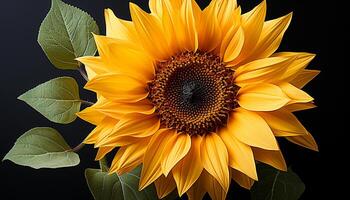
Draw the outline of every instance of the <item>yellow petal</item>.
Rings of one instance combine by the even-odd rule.
[[[85,138],[83,142],[86,144],[91,144],[98,143],[104,136],[109,134],[113,128],[118,122],[118,120],[111,118],[107,117],[103,119],[100,124],[98,124],[92,132]]]
[[[124,136],[120,137],[116,138],[118,139],[113,138],[113,142],[106,142],[105,139],[99,142],[95,143],[94,147],[96,148],[99,147],[107,147],[112,146],[119,147],[129,145],[134,143],[143,138],[137,137],[127,136]]]
[[[278,48],[282,40],[283,36],[289,25],[291,21],[292,17],[292,13],[289,14],[284,16],[276,19],[265,22],[259,39],[252,54],[249,56],[249,60],[264,58],[266,58],[273,54]]]
[[[244,188],[248,189],[252,189],[250,188],[252,187],[254,183],[254,179],[252,179],[243,173],[241,173],[241,172],[234,169],[231,169],[231,172],[233,180],[239,184],[237,185],[239,185]]]
[[[117,18],[111,9],[105,9],[105,15],[106,31],[106,35],[109,37],[128,41],[137,42],[137,37],[135,29],[132,22],[124,20]]]
[[[244,29],[246,36],[252,41],[249,41],[244,45],[248,47],[248,46],[253,47],[258,40],[263,27],[266,14],[266,2],[267,1],[263,0],[260,4],[250,11],[242,15],[242,25]]]
[[[142,138],[147,137],[152,135],[159,130],[160,125],[160,121],[158,117],[154,115],[131,114],[127,114],[122,118],[120,120],[111,131],[110,134],[107,135],[96,144],[98,146],[108,146],[125,145],[124,140],[132,138]],[[132,141],[129,142],[132,143]]]
[[[184,1],[181,7],[181,11],[182,27],[177,27],[175,28],[180,28],[184,31],[184,35],[182,36],[181,37],[179,41],[181,46],[188,51],[195,51],[198,49],[198,45],[199,41],[198,40],[197,23],[199,22],[200,18],[200,9],[197,4],[194,0],[184,0]]]
[[[90,80],[96,76],[97,74],[97,73],[93,71],[90,67],[85,67],[85,70],[87,75],[87,79]]]
[[[287,104],[291,100],[278,86],[271,84],[259,83],[261,84],[251,85],[241,88],[238,92],[238,102],[240,106],[248,110],[257,111],[271,111],[279,109]]]
[[[106,74],[108,75],[97,76],[93,79],[88,82],[85,86],[85,88],[98,93],[105,97],[120,101],[127,102],[134,102],[139,101],[146,98],[148,94],[145,88],[146,86],[136,79],[129,76],[122,75],[118,74]]]
[[[253,150],[255,159],[259,161],[267,164],[270,165],[275,168],[283,171],[287,171],[287,166],[281,151],[274,151],[266,150],[258,148],[252,148]]]
[[[122,118],[124,115],[132,113],[136,113],[148,115],[153,114],[155,111],[155,107],[147,100],[143,100],[138,102],[132,103],[125,103],[107,102],[98,106],[95,107],[96,110],[108,116],[113,118],[118,119]]]
[[[113,72],[122,74],[130,76],[140,81],[145,84],[154,78],[155,71],[152,59],[148,55],[141,51],[128,48],[122,45],[118,45],[118,47],[114,47],[112,52],[113,56],[110,60],[114,61],[109,65],[113,65]]]
[[[88,144],[93,144],[97,141],[101,131],[102,131],[104,127],[103,125],[99,125],[97,126],[96,126],[84,140],[83,143]]]
[[[257,176],[254,157],[250,146],[240,141],[235,137],[233,132],[228,129],[224,128],[224,129],[220,130],[219,135],[221,137],[225,144],[227,148],[229,157],[229,166],[237,170],[238,170],[256,180],[257,180]]]
[[[102,131],[104,127],[103,125],[99,125],[95,127],[84,140],[83,143],[88,144],[93,144],[97,141],[101,131]]]
[[[184,0],[162,0],[168,4],[166,5],[170,5],[171,6],[173,10],[180,10],[181,7],[184,2]]]
[[[296,103],[305,103],[312,102],[314,99],[309,95],[305,92],[301,90],[289,83],[285,82],[282,83],[278,85],[283,91],[291,100],[289,103],[289,104]]]
[[[233,26],[240,24],[241,10],[240,8],[237,8],[237,4],[236,0],[214,0],[211,2],[216,4],[216,15],[220,26],[222,30],[222,33],[227,33],[231,28]]]
[[[173,191],[176,187],[176,185],[174,179],[171,175],[166,177],[163,175],[162,175],[156,180],[154,181],[157,193],[159,199],[161,199],[165,197]]]
[[[318,151],[318,146],[315,140],[311,134],[309,133],[306,135],[290,137],[287,137],[285,138],[291,142],[306,148],[316,151]]]
[[[144,155],[143,161],[143,165],[141,173],[141,176],[139,184],[139,189],[142,190],[153,182],[159,177],[160,177],[162,173],[161,166],[161,162],[163,158],[163,152],[165,148],[169,145],[173,145],[175,141],[177,135],[176,134],[173,130],[167,129],[161,129],[153,136],[152,137],[150,142]]]
[[[94,34],[94,38],[98,51],[98,53],[101,58],[108,66],[108,68],[112,68],[115,66],[109,64],[115,64],[117,60],[113,59],[113,55],[117,48],[118,49],[122,49],[118,46],[122,46],[123,48],[136,50],[141,51],[142,51],[142,47],[141,49],[137,44],[131,43],[133,42],[118,39],[102,35],[98,35]]]
[[[240,27],[234,35],[224,51],[224,55],[223,57],[224,62],[228,62],[232,61],[238,57],[241,52],[244,42],[244,33],[242,28]]]
[[[201,157],[204,168],[217,180],[223,189],[223,190],[227,192],[229,187],[229,181],[228,158],[228,154],[227,149],[224,142],[222,140],[216,133],[212,133],[204,136],[201,143]]]
[[[166,59],[170,57],[168,45],[162,29],[161,23],[159,19],[155,16],[149,14],[145,12],[134,3],[130,3],[130,11],[132,20],[134,23],[137,34],[138,32],[139,40],[143,46],[148,52],[151,55],[158,60],[162,60]]]
[[[217,179],[207,172],[205,171],[203,171],[201,176],[200,179],[200,184],[202,184],[205,189],[209,194],[212,200],[226,200],[227,190],[225,190],[217,180]]]
[[[151,14],[153,14],[159,17],[163,17],[164,15],[164,10],[163,3],[173,12],[180,10],[181,7],[184,1],[185,0],[150,0],[149,3],[149,7],[151,11]]]
[[[235,83],[241,87],[251,84],[264,83],[273,83],[280,79],[278,78],[283,75],[288,67],[293,61],[294,57],[289,58],[279,57],[270,57],[272,58],[267,58],[256,60],[241,66],[235,71],[234,75]]]
[[[203,184],[199,181],[196,181],[192,186],[187,192],[188,200],[202,200],[206,192],[206,191]]]
[[[191,147],[191,138],[188,134],[184,134],[178,133],[177,137],[175,140],[174,144],[171,146],[167,146],[167,147],[164,151],[163,159],[161,165],[162,171],[165,176],[168,176],[169,173],[172,169],[182,158],[186,156]]]
[[[100,58],[100,63],[92,63],[93,65],[91,65],[98,75],[105,73],[114,73],[127,75],[137,79],[145,84],[145,83],[154,78],[154,70],[153,61],[151,57],[139,46],[128,41],[124,41],[106,37],[107,36],[101,36],[95,35],[95,39],[99,50]]]
[[[284,107],[286,109],[292,112],[300,111],[310,109],[318,107],[315,104],[311,103],[293,103],[295,104],[291,104]]]
[[[317,70],[304,70],[298,74],[290,83],[295,86],[299,88],[302,88],[313,79],[321,72]]]
[[[99,56],[103,59],[109,58],[108,57],[109,54],[110,56],[110,48],[111,44],[116,43],[117,41],[116,39],[110,38],[105,36],[93,34],[94,38],[94,42],[95,41]]]
[[[236,39],[233,41],[237,41],[238,37],[239,37],[237,34],[238,29],[242,29],[239,31],[243,32],[243,37],[241,38],[243,41],[244,43],[244,32],[241,26],[240,21],[240,15],[241,9],[236,9],[232,14],[232,16],[230,16],[230,27],[227,28],[227,31],[225,31],[224,25],[221,23],[220,22],[222,33],[222,39],[221,44],[216,50],[217,54],[218,52],[221,58],[224,58],[225,52],[227,48],[231,42],[234,36],[236,36]],[[224,1],[222,1],[222,2],[229,2],[226,0]],[[221,1],[216,1],[217,2],[221,2]],[[233,66],[227,65],[231,67]]]
[[[162,4],[162,0],[149,0],[149,6],[151,13],[159,17],[162,17],[163,13],[162,10],[163,12]]]
[[[163,16],[161,17],[162,27],[163,25],[164,35],[165,37],[167,42],[168,42],[171,53],[171,54],[175,54],[180,51],[178,50],[180,49],[179,44],[179,35],[183,35],[183,33],[178,34],[180,33],[178,32],[183,32],[183,30],[178,30],[178,27],[176,27],[176,22],[180,23],[179,21],[181,20],[179,12],[180,9],[174,10],[175,9],[169,1],[170,0],[163,0],[162,2],[161,0],[162,6],[162,12]],[[175,1],[170,1],[173,2]]]
[[[244,32],[244,39],[245,37],[244,43],[241,54],[240,54],[239,58],[234,61],[235,62],[230,65],[234,65],[242,61],[248,57],[249,56],[256,45],[260,37],[261,32],[263,27],[266,14],[266,2],[267,1],[263,0],[259,5],[249,12],[242,15],[241,22]]]
[[[90,80],[96,76],[96,75],[100,75],[106,73],[108,73],[108,67],[101,57],[97,56],[83,56],[85,57],[80,57],[75,59],[77,60],[85,65],[85,67],[89,80]]]
[[[115,148],[116,147],[101,147],[100,149],[99,147],[97,154],[95,158],[96,162],[98,160],[100,160],[105,157],[106,153],[107,154]]]
[[[278,78],[280,82],[289,82],[295,78],[298,74],[302,72],[305,68],[311,61],[315,56],[315,54],[308,53],[302,52],[280,52],[272,55],[272,57],[290,58],[294,58],[292,63],[289,65],[284,74],[279,77]]]
[[[273,131],[275,136],[280,136],[284,137],[289,136],[295,136],[307,134],[307,130],[304,127],[294,115],[289,111],[285,109],[281,109],[276,111],[268,112],[259,112],[259,115],[264,118],[265,122],[266,121]]]
[[[170,53],[172,55],[174,55],[181,51],[185,50],[186,45],[190,45],[193,43],[186,44],[187,41],[188,43],[187,37],[187,33],[186,28],[187,30],[187,23],[183,20],[186,20],[182,16],[182,10],[181,8],[185,2],[182,0],[163,0],[161,1],[162,5],[162,14],[161,21],[163,28],[164,36],[169,45]]]
[[[193,184],[197,181],[201,174],[203,169],[203,166],[201,162],[200,153],[200,147],[201,139],[203,139],[199,136],[192,136],[191,148],[187,155],[174,167],[172,171],[177,187],[179,195],[180,196],[181,196],[191,188]]]
[[[134,113],[136,114],[130,114],[126,115],[122,118],[120,120],[116,126],[115,129],[115,133],[113,133],[119,135],[117,136],[127,135],[137,137],[146,137],[153,134],[155,132],[159,129],[160,125],[160,121],[158,117],[154,115],[148,115],[138,114]],[[147,131],[153,131],[153,133],[147,133]],[[143,133],[146,135],[144,135],[139,133]]]
[[[106,116],[107,115],[103,114],[92,107],[88,107],[83,110],[75,114],[80,118],[83,119],[83,120],[95,125],[97,125],[101,123],[101,122]]]
[[[125,146],[121,147],[116,154],[112,162],[110,169],[110,173],[118,172],[116,173],[121,174],[131,171],[134,168],[141,164],[145,152],[149,143],[150,139],[150,137],[146,137],[148,138],[143,138],[138,141],[135,143]]]
[[[233,112],[229,119],[228,124],[228,128],[233,135],[239,140],[244,143],[250,146],[258,147],[269,150],[279,150],[276,140],[270,128],[263,118],[258,115],[257,113],[245,110],[241,108],[236,108]]]
[[[198,33],[199,49],[206,52],[210,52],[217,48],[219,45],[221,41],[221,31],[220,26],[217,19],[215,15],[216,10],[216,6],[215,3],[210,3],[201,14],[200,22],[199,24]]]

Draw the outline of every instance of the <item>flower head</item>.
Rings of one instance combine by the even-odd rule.
[[[84,141],[88,144],[93,144],[99,149],[96,159],[100,159],[115,148],[119,147],[111,166],[110,172],[125,173],[143,163],[140,184],[140,190],[154,182],[160,199],[176,189],[181,197],[186,192],[190,199],[201,199],[206,192],[214,199],[224,199],[232,179],[244,188],[250,188],[254,181],[258,179],[255,166],[255,160],[269,164],[281,170],[286,170],[286,165],[275,137],[284,137],[297,144],[316,150],[317,146],[313,138],[291,112],[313,108],[313,98],[300,89],[317,75],[318,71],[305,69],[308,63],[314,58],[314,54],[287,52],[275,53],[291,20],[292,14],[265,22],[266,2],[261,3],[248,13],[242,14],[235,0],[214,0],[202,11],[194,0],[150,0],[151,13],[147,13],[134,4],[130,3],[131,21],[119,20],[109,8],[105,12],[107,35],[103,36],[94,35],[100,56],[78,58],[86,67],[89,78],[86,88],[95,92],[98,97],[97,103],[79,113],[81,118],[97,126]]]

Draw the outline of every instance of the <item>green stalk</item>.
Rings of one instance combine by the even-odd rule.
[[[105,157],[103,157],[103,158],[99,160],[99,165],[102,172],[108,172],[109,170],[108,163]]]

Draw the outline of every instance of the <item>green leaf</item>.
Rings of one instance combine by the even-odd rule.
[[[58,123],[66,124],[72,122],[77,118],[76,113],[80,111],[81,101],[79,97],[78,84],[73,78],[69,77],[59,77],[39,85],[18,97],[21,100],[25,102],[39,112],[44,116],[51,121]]]
[[[298,200],[303,193],[305,189],[305,185],[296,173],[292,171],[289,167],[287,172],[280,171],[269,166],[264,164],[259,164],[257,169],[258,173],[259,181],[256,182],[251,190],[251,194],[252,200],[258,200],[262,199],[269,200]]]
[[[85,12],[79,9],[64,3],[60,0],[52,0],[52,5],[48,14],[45,18],[40,27],[38,38],[38,42],[53,65],[60,69],[77,69],[80,64],[74,59],[81,56],[94,55],[96,52],[96,47],[92,33],[98,34],[99,30],[97,25],[93,18]]]
[[[117,199],[122,200],[153,200],[158,199],[156,193],[154,186],[150,186],[145,189],[141,191],[138,190],[140,176],[141,167],[137,167],[132,171],[119,176],[115,173],[109,175],[108,172],[103,172],[99,169],[85,169],[85,176],[90,190],[95,200],[113,200]]]
[[[102,172],[108,172],[109,170],[109,169],[106,157],[103,157],[103,158],[99,160],[99,165]]]
[[[78,165],[80,161],[79,156],[75,153],[70,151],[71,149],[60,134],[54,129],[46,127],[38,127],[32,129],[28,131],[18,138],[11,150],[7,153],[3,160],[10,160],[15,163],[19,165],[28,166],[36,169],[45,168],[57,168],[73,166]]]

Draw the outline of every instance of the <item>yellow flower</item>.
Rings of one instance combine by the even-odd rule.
[[[313,138],[292,113],[296,111],[313,108],[313,98],[300,89],[317,75],[318,71],[305,69],[309,62],[314,58],[314,54],[287,52],[275,53],[291,20],[292,14],[265,22],[266,2],[261,3],[248,13],[242,14],[235,0],[214,0],[202,11],[194,0],[150,0],[151,13],[146,13],[133,3],[129,4],[132,21],[118,19],[109,8],[105,12],[107,36],[95,36],[99,56],[78,58],[86,67],[89,79],[85,88],[96,92],[98,99],[97,103],[79,113],[79,117],[97,126],[83,142],[99,148],[96,159],[100,159],[115,148],[119,148],[111,165],[110,172],[125,173],[143,163],[140,185],[140,190],[154,182],[160,199],[176,189],[181,197],[186,192],[190,200],[201,199],[206,192],[214,199],[225,199],[232,178],[244,188],[250,188],[254,181],[258,179],[255,166],[255,160],[269,164],[280,170],[286,170],[286,165],[275,137],[284,137],[290,141],[310,149],[317,150],[317,146]]]

